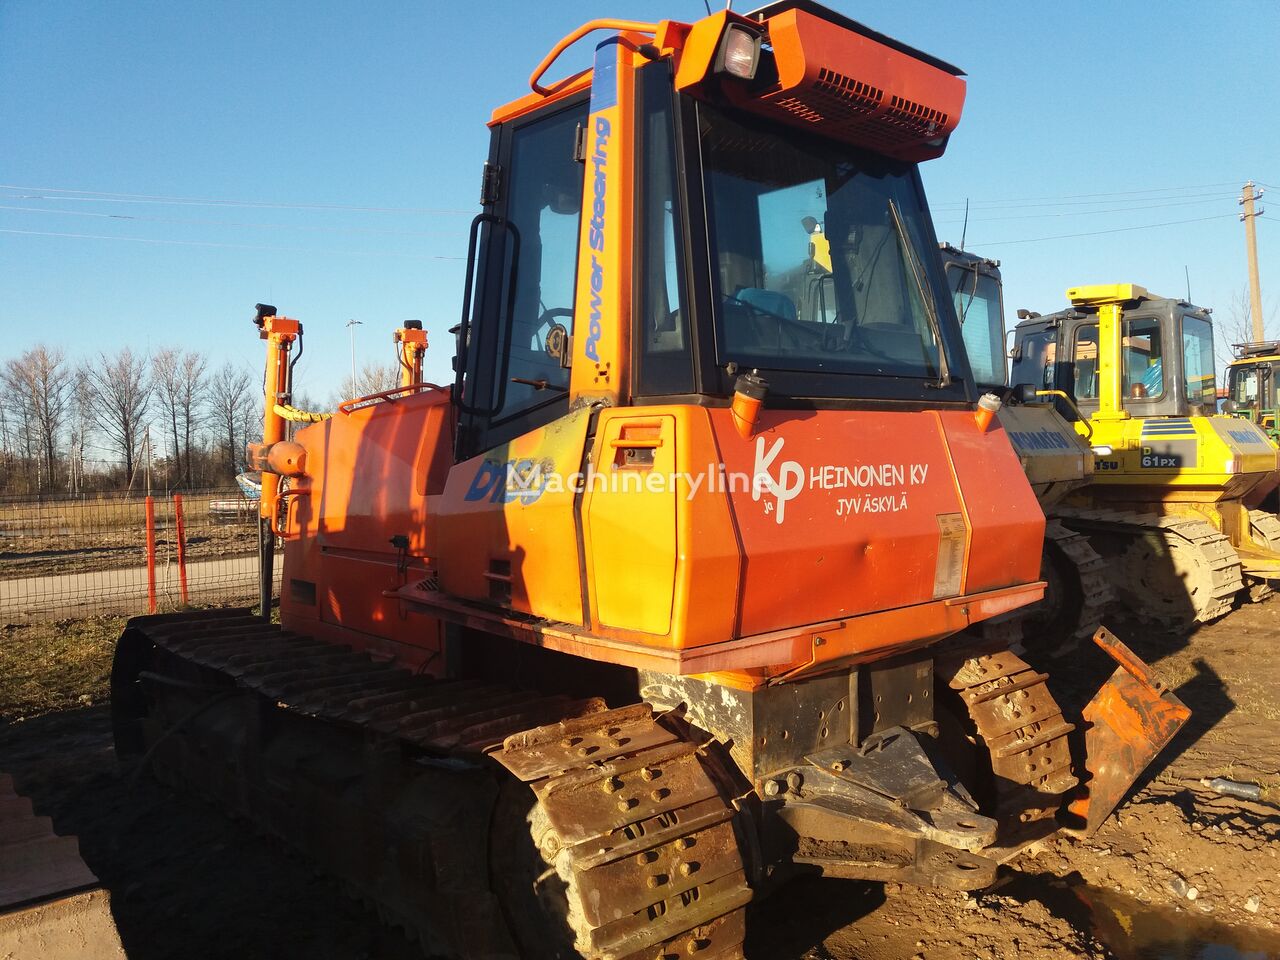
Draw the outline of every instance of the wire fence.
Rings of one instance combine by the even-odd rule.
[[[247,499],[238,487],[151,496],[0,498],[0,624],[107,614],[130,614],[179,608],[184,605],[251,601],[257,597],[259,572],[256,501]]]

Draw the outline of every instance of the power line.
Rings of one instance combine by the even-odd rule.
[[[40,195],[9,198],[54,201],[116,202],[125,203],[155,203],[288,209],[338,210],[360,212],[403,213],[427,215],[471,215],[475,211],[459,209],[365,206],[331,203],[298,203],[185,197],[78,190],[69,188],[39,187],[5,184],[0,184],[0,189],[16,191],[30,191]],[[64,194],[68,196],[47,196],[43,194]]]
[[[1132,196],[1144,193],[1172,192],[1190,190],[1206,190],[1215,187],[1233,186],[1238,182],[1234,180],[1205,184],[1170,187],[1144,188],[1136,190],[1101,193],[1014,198],[1002,198],[995,200],[974,200],[973,203],[1021,203],[1028,202]],[[955,205],[962,205],[963,201],[954,201]]]
[[[47,214],[58,216],[74,216],[126,221],[192,225],[210,225],[228,227],[264,229],[292,229],[317,232],[356,233],[379,235],[413,237],[444,236],[458,238],[463,236],[462,231],[402,231],[355,227],[339,227],[319,225],[264,223],[228,221],[203,218],[173,218],[142,216],[130,214],[112,214],[73,210],[63,210],[29,207],[18,205],[0,204],[0,210],[6,210]]]
[[[266,245],[242,244],[202,241],[177,240],[54,232],[34,231],[0,228],[0,233],[61,238],[120,241],[159,245],[172,245],[284,251],[312,254],[327,254],[345,256],[388,256],[445,261],[461,261],[466,258],[439,255],[410,253],[401,251],[352,251]]]
[[[973,245],[983,249],[994,246],[1077,238],[1156,228],[1175,225],[1204,222],[1229,218],[1236,219],[1236,214],[1221,214],[1213,216],[1117,228],[1112,229],[1071,234],[977,243]]]
[[[1119,213],[1161,209],[1169,207],[1214,204],[1222,203],[1221,197],[1210,200],[1183,200],[1139,206],[1110,208],[1099,210],[1086,210],[1054,212],[985,218],[969,218],[970,223],[997,222],[1013,220],[1042,219],[1055,217],[1104,215]],[[961,223],[961,220],[939,222],[945,223]]]
[[[331,203],[302,203],[174,196],[65,188],[0,184],[0,190],[33,191],[39,194],[64,194],[58,197],[38,196],[19,198],[57,201],[114,202],[142,202],[293,209],[310,209],[397,213],[464,215],[474,212],[466,209],[371,206]],[[1000,198],[971,201],[976,205],[1041,204],[1052,206],[1069,205],[1068,201],[1085,201],[1093,203],[1114,202],[1104,198],[1137,197],[1142,194],[1167,194],[1235,185],[1236,180],[1178,186],[1141,188],[1132,190],[1064,195]],[[963,206],[963,201],[944,202],[934,206]],[[1171,199],[1169,197],[1151,196],[1151,200]]]
[[[974,201],[973,205],[983,204],[980,209],[991,210],[1010,208],[1024,209],[1033,208],[1043,208],[1103,206],[1120,202],[1114,198],[1094,200],[1067,200],[1051,202],[1030,202],[1013,200],[1007,201]],[[1181,201],[1199,198],[1219,200],[1235,196],[1235,192],[1214,191],[1214,192],[1162,197],[1132,197],[1129,202],[1145,202],[1157,203],[1165,201]],[[963,203],[949,202],[934,204],[935,208],[948,206],[961,207]]]

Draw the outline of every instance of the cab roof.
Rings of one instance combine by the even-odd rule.
[[[1232,344],[1237,357],[1230,361],[1229,365],[1240,365],[1263,361],[1275,360],[1280,359],[1280,341],[1274,340]]]
[[[1168,299],[1151,293],[1143,286],[1130,283],[1117,283],[1074,286],[1067,289],[1066,297],[1075,306],[1095,306],[1110,303],[1120,303]]]

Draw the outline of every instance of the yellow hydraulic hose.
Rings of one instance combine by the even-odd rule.
[[[290,405],[276,403],[273,410],[277,415],[290,422],[297,423],[317,423],[331,418],[334,414],[304,411]]]

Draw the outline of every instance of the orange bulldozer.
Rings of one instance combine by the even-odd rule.
[[[422,382],[427,333],[414,323],[396,332],[402,385],[313,416],[293,408],[290,357],[304,326],[264,304],[255,319],[267,350],[264,440],[252,453],[262,472],[263,609],[162,615],[131,620],[120,642],[113,679],[117,748],[301,848],[441,954],[465,957],[741,958],[746,904],[792,875],[812,873],[972,890],[992,883],[999,863],[1061,828],[1095,829],[1188,714],[1120,642],[1103,630],[1097,640],[1120,664],[1083,716],[1068,720],[1039,673],[993,631],[970,630],[1039,599],[1044,517],[1007,437],[974,386],[917,166],[942,154],[960,116],[966,85],[958,69],[805,0],[783,0],[747,16],[724,10],[693,23],[594,20],[566,37],[534,70],[530,93],[494,111],[479,214],[472,224],[452,384]],[[566,47],[598,31],[593,67],[553,82],[544,77]],[[283,541],[278,625],[270,621],[276,542]],[[1084,732],[1089,756],[1071,754],[1075,734]]]

